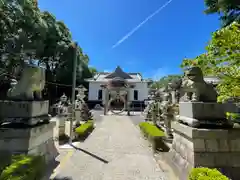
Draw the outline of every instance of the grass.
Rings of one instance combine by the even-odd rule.
[[[13,155],[11,162],[3,171],[0,177],[0,180],[28,180],[41,179],[41,177],[43,174],[45,163],[44,158],[41,156],[21,155],[15,155],[14,157]]]
[[[164,137],[165,135],[165,133],[157,127],[154,125],[147,122],[143,122],[139,124],[140,129],[146,134],[149,136],[154,137]]]
[[[88,120],[87,122],[81,125],[75,129],[75,133],[79,136],[81,137],[82,136],[84,137],[88,135],[94,128],[94,124],[93,120]]]
[[[225,176],[220,172],[216,169],[212,169],[203,167],[198,167],[200,168],[193,168],[190,173],[188,179],[189,180],[206,180],[204,179],[209,180],[207,179],[212,180],[231,180]]]
[[[163,141],[163,137],[165,137],[165,133],[160,129],[156,126],[147,122],[143,122],[139,124],[139,126],[145,137],[147,137],[151,144],[152,144],[152,148],[155,152],[157,150],[167,152],[169,149]]]

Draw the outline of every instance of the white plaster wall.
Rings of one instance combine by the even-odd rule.
[[[138,101],[143,101],[143,100],[148,98],[148,86],[146,82],[137,82],[136,84],[135,82],[135,86],[134,89],[131,89],[129,95],[130,93],[130,101],[134,101],[134,90],[137,90],[138,92]]]
[[[101,89],[103,89],[99,86],[103,83],[97,82],[89,82],[89,89],[88,96],[88,100],[98,100],[98,91]]]
[[[134,90],[138,90],[138,101],[143,101],[143,100],[148,98],[148,90],[149,90],[147,82],[137,82],[136,84],[135,82],[135,87],[134,89],[130,89],[129,95],[129,99],[130,101],[134,101]],[[91,82],[90,81],[89,86],[88,100],[98,100],[98,91],[103,88],[101,88],[100,85],[104,83],[96,82]],[[103,89],[103,93],[102,97],[104,101],[105,94]]]

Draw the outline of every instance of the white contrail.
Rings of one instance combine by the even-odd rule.
[[[126,40],[132,35],[142,26],[146,23],[156,15],[167,6],[174,0],[170,0],[165,3],[165,4],[158,8],[155,12],[150,15],[143,21],[141,23],[135,27],[129,32],[124,36],[116,43],[111,47],[114,48],[121,44],[122,43]]]

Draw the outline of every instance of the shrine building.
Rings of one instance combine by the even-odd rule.
[[[122,70],[120,66],[117,66],[117,67],[114,72],[111,73],[107,72],[99,72],[92,78],[86,80],[89,82],[88,100],[88,104],[90,108],[92,108],[97,104],[103,105],[105,97],[104,88],[102,87],[106,86],[110,83],[118,81],[119,82],[125,82],[129,88],[129,89],[126,95],[126,99],[131,103],[131,108],[132,106],[136,110],[144,108],[144,101],[148,98],[149,86],[151,82],[147,81],[149,80],[144,80],[141,74],[139,73],[127,73]]]

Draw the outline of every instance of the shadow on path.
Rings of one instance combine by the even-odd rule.
[[[110,162],[96,155],[81,148],[77,147],[72,144],[70,145],[75,149],[83,152],[93,157],[106,164]]]
[[[69,177],[57,177],[52,180],[73,180],[73,178]]]

